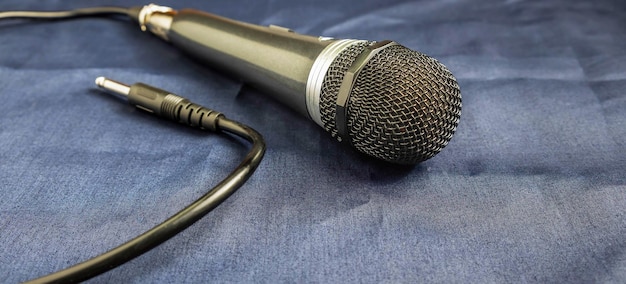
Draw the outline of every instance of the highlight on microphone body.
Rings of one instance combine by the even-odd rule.
[[[263,27],[235,21],[199,11],[176,11],[155,5],[150,5],[143,8],[139,18],[140,26],[173,43],[183,49],[187,48],[191,54],[225,69],[230,69],[245,80],[261,85],[261,89],[268,90],[268,94],[284,93],[288,95],[278,95],[278,99],[309,117],[338,140],[351,145],[360,152],[389,162],[401,164],[415,164],[431,158],[438,153],[448,144],[456,130],[460,119],[462,104],[460,88],[454,76],[445,66],[433,58],[390,41],[374,41],[313,37],[296,34],[291,30],[277,31],[277,26]],[[276,48],[284,43],[294,44],[302,54],[298,59],[312,57],[311,61],[301,60],[298,66],[280,66],[258,67],[268,63],[268,58],[251,58],[241,47],[225,45],[224,41],[215,43],[205,39],[212,34],[225,34],[232,41],[231,34],[249,34],[255,39],[241,39],[242,43],[251,44],[263,48],[264,56],[273,56],[278,59],[294,56],[294,51]],[[303,78],[289,79],[292,70],[309,72]],[[231,56],[235,67],[226,66],[226,59],[217,57]],[[188,27],[186,31],[170,31],[171,27],[184,26]],[[276,87],[266,81],[272,77],[277,78]],[[269,65],[290,65],[287,60]],[[253,66],[254,70],[247,71],[241,67]],[[177,14],[181,23],[177,25]]]

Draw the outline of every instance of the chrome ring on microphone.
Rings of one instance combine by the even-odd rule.
[[[320,109],[320,99],[322,86],[327,74],[329,68],[332,63],[343,50],[355,44],[365,42],[364,40],[344,39],[342,40],[337,40],[326,46],[316,59],[313,64],[307,80],[306,91],[306,105],[308,113],[311,119],[316,122],[319,126],[324,127],[324,123],[322,121]],[[327,38],[320,38],[320,40],[330,40]]]

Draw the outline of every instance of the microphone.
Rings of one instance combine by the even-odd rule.
[[[455,78],[445,66],[429,56],[409,49],[392,41],[375,41],[308,36],[296,33],[287,28],[271,25],[267,27],[246,23],[191,9],[177,11],[167,7],[151,4],[140,9],[137,18],[142,30],[149,31],[203,62],[227,71],[285,104],[312,120],[341,142],[350,144],[358,151],[389,162],[400,164],[413,164],[429,159],[441,151],[449,142],[457,128],[462,106],[460,89]]]

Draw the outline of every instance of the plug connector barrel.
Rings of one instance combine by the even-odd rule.
[[[119,82],[103,77],[98,77],[95,81],[96,85],[100,87],[116,94],[120,95],[124,97],[127,97],[130,92],[130,88],[129,86]]]
[[[100,87],[114,93],[121,95],[127,99],[129,103],[145,111],[182,123],[192,126],[214,131],[218,130],[218,119],[224,115],[216,111],[201,106],[191,102],[187,99],[164,90],[142,83],[136,83],[129,86],[119,82],[103,77],[96,78],[96,84]]]

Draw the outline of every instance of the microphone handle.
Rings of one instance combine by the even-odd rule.
[[[263,91],[308,117],[306,91],[309,74],[318,55],[330,44],[336,40],[327,38],[302,35],[281,27],[275,26],[266,27],[242,22],[196,10],[186,9],[179,11],[173,15],[166,37],[172,44],[211,66],[217,67],[233,74],[247,83]]]

